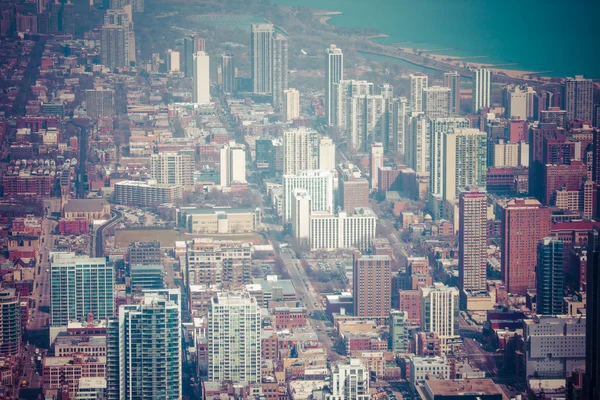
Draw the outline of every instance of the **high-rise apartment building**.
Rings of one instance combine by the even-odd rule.
[[[332,374],[332,386],[331,390],[332,394],[327,397],[327,400],[367,400],[371,398],[369,391],[369,382],[370,378],[368,368],[364,365],[360,359],[352,358],[347,362],[340,362],[336,364]]]
[[[222,92],[225,94],[231,94],[235,92],[235,80],[236,76],[235,63],[235,58],[233,54],[229,53],[221,55],[221,62],[222,84]]]
[[[585,347],[586,345],[586,371],[584,381],[584,394],[585,398],[595,400],[600,399],[600,355],[597,350],[600,348],[600,229],[595,228],[588,234],[587,257],[586,284],[587,303],[586,308],[586,319],[587,317]]]
[[[57,253],[51,256],[50,277],[50,296],[51,326],[56,327],[66,326],[70,321],[86,321],[91,313],[97,319],[106,319],[114,314],[114,301],[113,297],[114,279],[113,265],[107,264],[106,258],[92,258],[85,256],[77,256],[73,253]]]
[[[364,207],[368,207],[369,199],[369,183],[365,178],[361,177],[361,173],[357,166],[351,165],[340,164],[337,168],[338,172],[338,197],[337,205],[343,210],[351,214],[356,209]]]
[[[284,91],[283,96],[283,120],[286,122],[291,122],[295,119],[299,118],[300,114],[300,98],[299,91],[293,88]]]
[[[193,55],[193,79],[192,102],[198,104],[205,104],[210,103],[210,93],[209,70],[209,56],[204,52],[198,52]]]
[[[492,88],[491,81],[491,70],[481,68],[474,71],[473,82],[473,107],[472,111],[476,113],[482,109],[491,106],[491,92]]]
[[[387,137],[388,128],[386,98],[381,95],[361,95],[354,96],[349,100],[350,106],[349,121],[350,127],[350,144],[353,149],[367,152],[371,144],[377,142],[383,142]]]
[[[354,210],[354,213],[340,212],[337,214],[333,214],[322,212],[313,212],[310,216],[310,233],[309,237],[311,250],[358,249],[364,252],[370,248],[371,241],[376,236],[377,216],[370,208],[359,208]]]
[[[288,88],[288,38],[280,34],[276,34],[273,39],[273,54],[272,89],[272,101],[274,108],[278,110],[282,108],[284,93]]]
[[[460,191],[459,200],[459,286],[460,290],[478,293],[486,290],[487,258],[487,196],[485,191],[475,187],[469,187]]]
[[[230,187],[232,183],[246,183],[246,157],[245,146],[242,144],[236,144],[235,142],[231,142],[220,149],[220,183],[221,187]]]
[[[568,121],[576,119],[586,121],[592,124],[593,120],[593,110],[594,106],[593,99],[593,89],[594,85],[592,79],[584,79],[583,75],[578,75],[573,78],[567,78],[564,84],[564,108],[567,112],[567,117]]]
[[[453,287],[449,287],[440,283],[436,283],[432,286],[420,287],[421,303],[421,331],[437,333],[440,339],[440,348],[443,354],[451,349],[451,341],[459,337],[459,292],[457,288]]]
[[[202,37],[201,39],[198,34],[189,35],[184,37],[183,52],[183,69],[185,77],[189,78],[193,77],[193,55],[198,52],[202,51],[203,53],[205,50],[205,41]]]
[[[431,130],[431,120],[422,112],[418,113],[414,112],[410,114],[405,144],[405,162],[408,167],[413,169],[418,173],[429,172],[430,164],[430,152]]]
[[[423,103],[423,93],[424,89],[428,87],[428,76],[420,73],[414,74],[409,74],[409,91],[410,95],[409,100],[412,112],[424,112]]]
[[[353,283],[354,317],[388,318],[391,306],[391,258],[387,255],[362,255],[359,251],[355,251],[353,258]]]
[[[86,99],[86,110],[87,116],[94,120],[100,117],[112,118],[114,114],[114,90],[99,88],[94,89],[89,89],[85,91]]]
[[[395,352],[406,353],[409,349],[409,326],[410,326],[408,314],[406,311],[392,310],[391,309],[389,319],[390,332],[389,337],[389,349]]]
[[[509,293],[524,295],[528,289],[535,288],[535,272],[537,243],[549,234],[550,228],[550,209],[542,207],[540,202],[534,199],[511,199],[501,208],[501,219],[502,223],[501,232],[501,259],[502,277]]]
[[[283,136],[284,165],[283,172],[286,175],[296,175],[305,170],[316,169],[318,165],[318,154],[319,136],[317,132],[307,127],[302,126],[297,128],[284,131]]]
[[[335,145],[332,139],[326,136],[321,136],[319,143],[319,158],[318,169],[323,170],[332,171],[335,169],[335,165],[336,154]]]
[[[306,189],[295,189],[292,194],[290,218],[291,222],[291,230],[293,235],[296,239],[305,240],[309,239],[310,235],[310,216],[312,212],[312,198]]]
[[[557,315],[562,314],[562,306],[564,293],[563,276],[563,242],[557,239],[548,237],[538,242],[537,249],[536,280],[536,313],[540,315]]]
[[[274,28],[272,24],[252,24],[251,31],[251,44],[250,48],[251,66],[251,74],[253,85],[253,92],[257,94],[264,94],[262,95],[272,94],[273,72],[273,46]]]
[[[525,120],[537,118],[536,103],[537,94],[532,86],[513,86],[511,85],[504,89],[504,106],[506,111],[505,114],[507,118]]]
[[[125,29],[124,42],[124,49],[127,61],[125,66],[129,66],[131,63],[136,63],[136,45],[132,5],[127,4],[120,8],[107,10],[104,16],[104,25],[114,25],[121,26]]]
[[[378,143],[371,144],[370,159],[370,168],[371,188],[375,189],[379,187],[378,180],[378,170],[384,166],[384,149],[382,143]]]
[[[125,27],[113,24],[101,26],[101,61],[103,65],[110,69],[122,68],[129,65],[129,60],[126,47],[127,37],[127,30]]]
[[[186,252],[187,266],[187,280],[190,285],[213,285],[220,284],[224,287],[228,287],[250,283],[251,275],[251,259],[250,244],[236,241],[223,241],[208,239],[195,239],[188,243]]]
[[[180,297],[178,289],[166,290],[146,291],[139,304],[120,305],[118,317],[109,319],[107,333],[106,377],[107,383],[107,399],[114,400],[155,399],[178,400],[182,399],[182,369],[181,302],[173,301],[173,297]]]
[[[454,110],[452,106],[452,92],[450,88],[438,86],[431,86],[423,89],[423,111],[430,119],[439,118],[446,118],[454,115]]]
[[[189,187],[193,185],[194,157],[193,155],[184,153],[166,152],[165,153],[153,154],[151,156],[151,167],[152,179],[156,180],[158,184],[175,184]]]
[[[353,103],[352,101],[353,97],[370,95],[374,95],[374,85],[370,82],[358,80],[340,80],[339,82],[333,84],[333,88],[335,99],[332,103],[332,112],[335,113],[335,117],[333,121],[333,125],[339,135],[350,135],[352,127],[353,115],[352,109]]]
[[[335,126],[337,117],[336,108],[337,97],[335,91],[335,85],[344,79],[343,76],[343,52],[333,44],[326,50],[325,61],[325,109],[327,124],[330,126]]]
[[[443,86],[451,89],[451,107],[455,115],[460,115],[461,111],[460,107],[461,105],[461,77],[458,72],[454,71],[455,72],[448,72],[444,73],[443,82]]]
[[[212,298],[209,310],[207,335],[208,341],[208,380],[217,382],[230,381],[236,384],[242,383],[253,384],[261,382],[261,314],[256,299],[246,292],[221,292]]]
[[[181,70],[180,56],[180,52],[169,49],[167,52],[166,58],[167,66],[167,71],[170,72],[177,72]]]
[[[0,354],[7,356],[15,355],[19,353],[22,335],[21,329],[22,319],[21,309],[19,295],[15,288],[7,288],[0,291]]]
[[[282,218],[284,222],[290,221],[292,209],[293,195],[295,190],[304,189],[311,198],[311,211],[321,211],[331,213],[334,211],[333,202],[333,179],[332,172],[327,170],[305,170],[295,175],[283,175],[282,196],[283,200],[282,211]]]
[[[388,115],[389,130],[388,135],[388,151],[395,151],[403,155],[405,154],[406,133],[407,134],[410,108],[408,101],[405,97],[401,97],[388,102],[389,108],[391,109]]]

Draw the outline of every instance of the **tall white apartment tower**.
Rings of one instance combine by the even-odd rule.
[[[152,154],[151,157],[151,169],[152,179],[156,180],[158,184],[173,184],[187,186],[193,185],[194,158],[191,154],[171,152],[164,152],[166,153]]]
[[[429,118],[444,118],[452,116],[455,112],[452,108],[452,104],[451,89],[449,88],[437,86],[423,88],[423,110]]]
[[[283,104],[284,91],[288,89],[288,38],[280,34],[276,34],[273,39],[273,54],[272,58],[273,62],[272,81],[272,103],[275,109],[280,110]]]
[[[378,170],[384,166],[384,149],[382,143],[377,142],[371,145],[370,160],[371,187],[373,189],[378,188]]]
[[[487,198],[486,191],[473,187],[469,187],[460,190],[459,201],[459,279],[460,289],[477,293],[485,291],[486,287],[487,251]]]
[[[449,287],[440,283],[436,283],[432,286],[420,287],[421,303],[421,331],[437,333],[441,342],[441,350],[443,354],[450,350],[450,341],[459,337],[459,292],[457,288],[453,287]]]
[[[491,70],[481,68],[476,70],[475,69],[473,80],[473,95],[472,93],[473,101],[473,110],[474,114],[484,108],[491,106],[491,92],[492,88],[491,83]]]
[[[295,189],[292,195],[291,210],[291,220],[292,232],[295,238],[308,241],[310,233],[310,218],[312,210],[312,200],[307,190],[303,189]]]
[[[283,205],[282,209],[283,215],[283,220],[287,222],[290,220],[294,191],[301,189],[306,190],[311,198],[312,211],[321,211],[329,213],[333,213],[333,179],[331,170],[305,170],[295,175],[284,175],[282,184],[283,188]]]
[[[423,91],[428,85],[428,76],[423,74],[409,74],[409,86],[410,96],[409,101],[413,112],[423,112]]]
[[[422,113],[411,112],[408,124],[405,147],[405,162],[408,167],[413,169],[416,173],[429,172],[430,162],[430,146],[431,120]]]
[[[251,384],[260,383],[261,379],[261,316],[260,309],[255,298],[245,291],[232,291],[228,292],[221,292],[211,299],[209,310],[207,335],[208,339],[208,380],[213,382],[232,381],[235,385],[243,382]]]
[[[272,24],[252,24],[251,29],[251,44],[250,48],[251,54],[251,74],[253,85],[253,92],[259,94],[272,94],[273,70],[273,46],[274,28]]]
[[[461,78],[459,73],[455,71],[453,72],[448,72],[444,73],[443,82],[443,86],[451,89],[451,107],[455,115],[460,115],[461,111],[460,107],[461,101],[461,95],[460,91],[461,87]]]
[[[302,171],[312,169],[316,169],[318,165],[318,145],[319,136],[317,132],[309,128],[303,126],[297,128],[284,131],[283,138],[283,163],[284,161],[283,172],[284,175],[295,175]]]
[[[369,392],[369,370],[365,366],[360,359],[352,358],[347,362],[341,362],[336,365],[332,375],[332,394],[328,396],[327,400],[367,400],[371,398]]]
[[[408,101],[405,97],[399,97],[401,98],[394,99],[390,102],[391,111],[389,114],[389,122],[390,126],[389,131],[390,138],[389,149],[391,151],[396,151],[404,155],[406,152],[405,147],[410,108]]]
[[[372,95],[374,87],[372,82],[354,80],[342,80],[334,85],[334,92],[335,100],[333,104],[333,111],[336,114],[333,125],[337,130],[339,134],[344,134],[349,133],[352,128],[352,123],[353,119],[352,112],[352,101],[353,97],[358,96]]]
[[[333,171],[336,165],[335,160],[336,154],[335,145],[332,139],[326,136],[322,136],[319,142],[318,169],[322,170]]]
[[[300,112],[300,100],[299,91],[293,88],[289,88],[283,92],[283,120],[286,122],[291,122],[295,119],[299,118]]]
[[[327,123],[330,126],[334,126],[336,118],[335,105],[337,98],[335,94],[334,85],[338,84],[343,79],[343,52],[333,44],[326,50],[325,63],[326,61],[325,72],[325,108]]]
[[[246,167],[245,146],[241,144],[237,144],[234,142],[231,142],[220,149],[220,183],[221,187],[230,187],[232,183],[246,183]]]
[[[205,104],[210,103],[209,63],[209,57],[207,53],[200,51],[193,54],[193,103],[200,104]]]

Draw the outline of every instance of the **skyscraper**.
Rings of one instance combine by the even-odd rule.
[[[317,132],[307,127],[302,126],[297,128],[284,131],[283,136],[284,166],[283,171],[284,175],[297,175],[302,171],[316,169],[318,165],[318,154],[319,136]]]
[[[542,207],[540,202],[534,199],[511,199],[501,208],[501,220],[502,224],[501,231],[501,259],[502,277],[509,293],[524,295],[531,288],[535,288],[535,271],[537,243],[549,234],[550,228],[550,209]]]
[[[155,399],[180,400],[182,396],[182,367],[181,356],[182,352],[180,303],[171,299],[179,296],[179,289],[146,291],[139,304],[120,305],[118,317],[109,319],[107,334],[107,354],[106,359],[107,399],[114,400]]]
[[[325,63],[326,61],[325,70],[325,109],[327,124],[333,127],[336,123],[337,114],[335,105],[337,98],[334,88],[336,84],[343,80],[343,52],[333,44],[326,50]]]
[[[354,96],[349,100],[350,104],[349,120],[350,128],[350,141],[352,149],[368,152],[371,144],[377,142],[382,142],[387,136],[388,127],[386,99],[381,95],[361,95]]]
[[[475,187],[460,190],[459,203],[459,273],[460,289],[464,291],[477,292],[482,292],[486,290],[487,257],[487,198],[485,190],[481,190]]]
[[[233,54],[222,54],[221,57],[222,85],[222,92],[226,94],[231,94],[235,92],[235,59]]]
[[[362,255],[359,251],[355,251],[353,258],[353,282],[354,316],[359,317],[388,318],[391,306],[391,258],[387,255]]]
[[[452,116],[454,114],[454,110],[452,107],[452,97],[451,88],[436,86],[428,87],[423,89],[423,110],[428,117],[432,119],[437,118],[444,118]]]
[[[484,108],[491,106],[491,71],[487,69],[481,69],[475,69],[473,80],[473,95],[472,93],[473,101],[473,110],[474,114]]]
[[[166,56],[167,62],[167,71],[169,72],[173,72],[180,71],[181,66],[180,63],[180,53],[176,51],[169,49]]]
[[[101,31],[101,61],[103,65],[110,69],[120,68],[128,66],[128,57],[126,49],[126,28],[112,24],[102,26]]]
[[[405,146],[408,127],[410,108],[408,101],[405,97],[400,97],[389,102],[391,110],[389,114],[388,121],[390,125],[389,132],[389,151],[396,151],[404,156],[406,152]]]
[[[204,52],[198,52],[193,55],[193,97],[192,101],[197,104],[205,104],[210,103],[209,63],[209,56]]]
[[[304,170],[294,175],[284,175],[282,187],[283,194],[282,217],[285,222],[290,221],[294,190],[301,189],[306,190],[311,199],[312,211],[321,211],[331,213],[333,212],[333,183],[332,172],[329,170]]]
[[[411,108],[413,112],[423,112],[423,89],[428,88],[428,76],[423,74],[418,73],[416,74],[409,74],[409,87],[410,95],[409,99]]]
[[[160,184],[174,184],[186,186],[193,186],[194,156],[186,153],[166,152],[165,153],[153,154],[151,156],[151,169],[152,179],[154,179]]]
[[[536,280],[536,304],[537,314],[546,315],[557,315],[562,314],[563,292],[563,242],[557,239],[547,237],[538,242],[537,249]]]
[[[378,188],[378,170],[384,166],[384,151],[382,143],[377,142],[371,145],[370,158],[371,189],[375,189]]]
[[[113,290],[114,282],[113,265],[107,265],[105,258],[92,258],[85,256],[77,256],[73,253],[56,253],[51,258],[50,276],[51,294],[51,326],[56,327],[65,326],[71,321],[85,321],[90,313],[97,319],[106,319],[114,314]]]
[[[437,333],[440,339],[440,348],[442,353],[447,353],[450,349],[450,341],[459,337],[459,292],[457,288],[453,287],[449,287],[440,283],[436,283],[432,286],[420,287],[421,301],[421,331]]]
[[[293,235],[296,239],[305,240],[310,239],[310,216],[312,212],[312,199],[307,190],[303,189],[294,189],[291,201],[291,230]]]
[[[408,127],[405,144],[405,162],[408,167],[413,169],[416,173],[429,172],[430,164],[430,151],[431,129],[431,120],[422,113],[412,112],[408,123]]]
[[[584,390],[584,398],[589,399],[596,400],[600,399],[600,355],[598,351],[600,347],[600,229],[594,228],[588,235],[587,270],[587,278],[586,291],[587,295],[586,316],[587,321],[586,326],[586,366]]]
[[[234,142],[230,142],[230,144],[224,146],[220,151],[220,183],[221,187],[230,187],[232,183],[246,183],[246,165],[245,146],[241,144],[237,144]]]
[[[62,13],[62,20],[61,27],[63,32],[70,33],[74,33],[75,29],[74,12],[74,5],[69,1],[63,4]]]
[[[264,94],[262,95],[272,94],[273,72],[273,44],[274,28],[272,24],[252,24],[251,31],[251,44],[250,48],[251,66],[251,74],[253,85],[253,92],[257,94]]]
[[[288,41],[286,37],[280,34],[274,35],[273,44],[273,57],[272,61],[273,65],[272,78],[272,99],[273,107],[278,110],[282,108],[284,91],[288,89]]]
[[[461,86],[461,78],[459,72],[453,71],[455,72],[448,72],[444,73],[443,86],[451,89],[451,106],[455,115],[460,115],[461,111],[460,107],[461,103],[461,92],[460,94]]]
[[[208,341],[208,380],[217,382],[232,381],[235,385],[243,382],[252,384],[261,382],[261,316],[260,309],[255,298],[251,296],[246,292],[235,292],[220,292],[212,299],[209,310],[207,335]]]
[[[592,79],[584,79],[583,75],[578,75],[573,78],[567,78],[564,84],[564,95],[565,109],[567,112],[567,117],[569,121],[574,119],[583,120],[592,123],[593,121],[593,89],[594,85]]]
[[[7,356],[18,354],[20,348],[22,335],[21,328],[21,309],[19,295],[15,288],[7,288],[0,291],[0,354]]]
[[[332,389],[332,394],[327,397],[327,400],[368,400],[372,397],[369,392],[369,370],[365,367],[360,359],[352,358],[348,362],[342,361],[338,362],[333,370]]]
[[[134,24],[133,21],[132,6],[128,4],[120,8],[107,10],[104,16],[104,25],[116,25],[124,28],[124,45],[126,60],[125,66],[129,66],[131,63],[136,63],[136,45]]]
[[[184,38],[183,65],[184,69],[183,69],[185,77],[193,77],[193,58],[194,54],[201,51],[204,52],[205,50],[205,42],[203,38],[200,38],[198,34],[192,34],[194,35],[189,35]]]
[[[336,151],[334,142],[331,138],[326,136],[321,136],[319,143],[319,156],[318,169],[322,170],[333,171],[335,168]]]
[[[299,117],[300,113],[299,112],[300,105],[299,100],[299,91],[293,88],[284,91],[283,98],[283,120],[286,122],[291,122]]]
[[[352,127],[353,116],[352,109],[353,104],[352,101],[353,97],[373,94],[373,85],[371,82],[355,80],[340,80],[339,82],[333,84],[333,89],[334,93],[331,95],[336,97],[332,102],[332,112],[336,114],[333,120],[333,125],[339,135],[350,135]]]

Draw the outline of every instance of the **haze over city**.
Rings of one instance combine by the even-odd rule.
[[[600,6],[579,0],[561,7],[539,0],[498,2],[287,0],[4,0],[0,5],[0,398],[5,399],[117,400],[404,400],[600,399],[600,61],[592,31]]]

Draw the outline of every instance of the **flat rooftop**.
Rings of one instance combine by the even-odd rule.
[[[503,395],[503,393],[497,385],[490,379],[483,378],[481,379],[449,380],[429,380],[425,381],[425,386],[427,386],[429,392],[435,395],[460,396],[468,394],[484,394],[489,395],[494,394]]]

